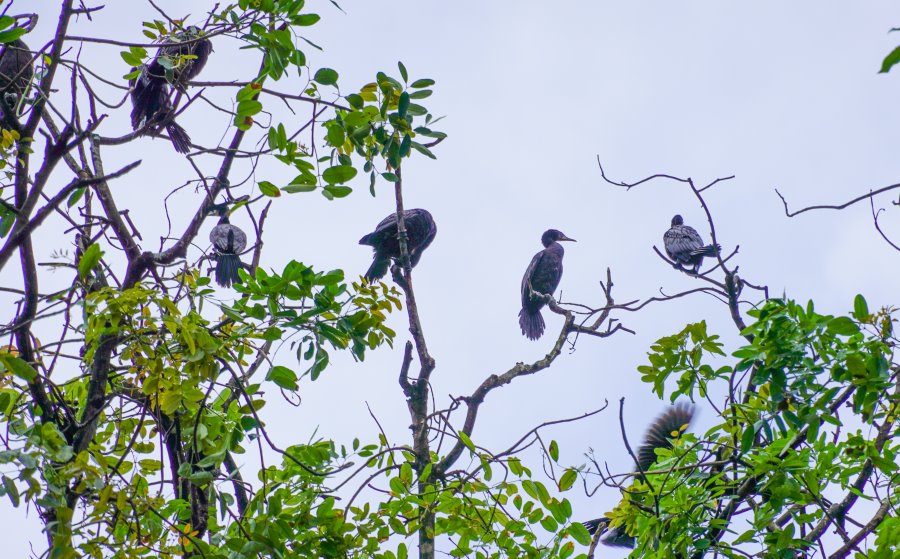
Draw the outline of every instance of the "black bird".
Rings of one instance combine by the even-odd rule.
[[[684,265],[692,266],[692,273],[696,274],[701,266],[704,257],[717,255],[721,248],[718,244],[712,245],[704,245],[702,239],[695,229],[685,224],[681,215],[675,215],[672,219],[670,228],[664,235],[664,244],[666,252],[671,259],[676,262],[676,267],[682,270]]]
[[[176,150],[180,153],[187,153],[190,149],[190,138],[186,131],[171,118],[173,109],[171,95],[174,89],[184,91],[188,82],[197,76],[205,65],[212,50],[212,45],[209,39],[201,38],[202,32],[197,26],[191,26],[167,40],[158,50],[156,57],[148,64],[141,67],[139,75],[130,81],[133,109],[131,115],[132,127],[136,130],[148,124],[158,125],[167,120],[165,127]],[[154,133],[158,132],[159,126],[154,126]]]
[[[370,282],[380,279],[386,274],[392,259],[398,261],[401,257],[398,236],[397,217],[396,213],[392,213],[377,225],[375,231],[364,236],[360,239],[359,244],[372,246],[374,250],[374,260],[365,275],[366,280]],[[415,267],[419,261],[424,251],[432,242],[436,235],[436,225],[430,213],[424,209],[412,209],[404,211],[404,222],[407,235],[407,246],[409,254],[411,267]]]
[[[562,276],[563,269],[562,262],[564,254],[564,249],[557,241],[575,241],[558,230],[550,229],[543,233],[541,241],[545,249],[537,253],[532,259],[523,277],[521,286],[522,308],[519,314],[519,322],[522,332],[528,339],[535,340],[539,339],[544,332],[545,324],[540,311],[546,303],[540,295],[552,295],[558,286]]]
[[[659,416],[649,427],[645,435],[643,443],[639,448],[638,452],[636,469],[642,473],[651,470],[657,459],[656,449],[673,448],[672,440],[680,437],[686,430],[693,419],[694,409],[692,405],[686,404],[677,404]],[[582,523],[593,536],[598,529],[607,532],[601,538],[601,542],[608,546],[634,548],[636,538],[627,533],[624,526],[609,528],[610,518],[602,517]]]
[[[212,244],[216,260],[215,275],[215,280],[220,286],[229,287],[235,283],[242,283],[238,271],[243,266],[239,255],[245,250],[247,242],[246,234],[238,227],[230,223],[225,205],[214,209],[221,216],[218,223],[211,231],[209,237]]]
[[[19,38],[4,45],[0,55],[0,97],[3,101],[4,109],[12,111],[23,97],[34,75],[33,60],[33,55],[26,44]]]

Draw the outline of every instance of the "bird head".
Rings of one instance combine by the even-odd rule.
[[[207,206],[205,213],[210,216],[220,216],[227,215],[228,211],[228,206],[227,202],[223,202],[218,204],[211,204]]]
[[[671,226],[683,225],[684,221],[682,216],[680,214],[676,214],[672,219],[671,222]]]
[[[550,245],[551,243],[561,241],[565,241],[578,242],[568,237],[560,231],[555,229],[549,229],[543,233],[541,240],[543,245],[546,247]]]

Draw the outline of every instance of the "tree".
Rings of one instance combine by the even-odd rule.
[[[433,79],[412,79],[401,62],[398,79],[381,72],[356,92],[337,96],[338,71],[309,65],[304,30],[320,21],[300,0],[212,5],[204,21],[182,19],[158,9],[160,18],[143,23],[144,40],[131,42],[68,33],[73,18],[89,18],[104,8],[64,1],[60,5],[53,41],[43,47],[27,46],[38,16],[3,16],[1,40],[38,70],[29,88],[4,99],[4,195],[0,267],[17,269],[14,314],[3,332],[13,340],[0,353],[4,379],[0,405],[10,435],[4,440],[2,491],[16,507],[26,502],[40,511],[50,557],[122,555],[245,556],[291,553],[313,556],[365,555],[406,556],[405,536],[416,536],[420,557],[435,557],[435,537],[449,535],[460,554],[474,548],[533,555],[547,546],[528,525],[539,521],[546,530],[570,529],[571,505],[555,497],[516,460],[517,449],[536,440],[538,428],[503,453],[489,453],[470,439],[480,405],[490,392],[516,379],[548,368],[573,332],[605,337],[623,329],[604,312],[589,325],[576,324],[574,314],[550,302],[567,320],[546,358],[487,377],[471,396],[457,398],[448,409],[435,409],[430,396],[434,367],[420,322],[405,237],[402,162],[414,154],[434,158],[431,149],[444,138],[422,101],[430,97]],[[405,307],[413,340],[405,344],[399,384],[408,402],[413,428],[409,443],[354,441],[350,449],[326,439],[282,445],[266,433],[264,388],[278,387],[288,399],[328,370],[332,352],[348,351],[359,360],[397,337],[385,323],[388,314]],[[277,272],[262,266],[264,229],[270,206],[299,193],[318,192],[330,200],[348,196],[359,170],[368,175],[370,189],[393,186],[402,256],[392,275],[402,291],[383,283],[348,282],[342,270],[325,271],[291,260]],[[107,171],[108,150],[168,135],[173,141],[172,159],[186,154],[196,174],[180,187],[154,193],[169,222],[166,199],[184,187],[192,188],[192,215],[154,251],[143,248],[143,233],[114,189],[143,163],[140,159]],[[204,270],[239,245],[230,236],[212,252],[196,251],[202,225],[210,215],[244,215],[253,225],[234,301],[220,304]],[[46,293],[47,272],[36,261],[32,241],[46,221],[68,222],[75,254],[61,254],[57,266],[70,280],[64,288]],[[199,81],[207,56],[227,57],[240,48],[257,52],[259,72],[219,82]],[[228,138],[209,147],[178,122],[198,110],[230,124]],[[98,45],[117,49],[126,67],[106,69],[71,46]],[[240,471],[234,459],[256,444],[265,465],[257,472]],[[312,117],[302,123],[278,118],[278,105],[312,107]],[[293,172],[293,180],[235,179],[245,172],[276,175],[275,163]],[[288,344],[302,370],[272,363],[276,348]],[[133,132],[115,136],[108,122],[130,110]],[[458,408],[467,410],[463,424],[455,427],[449,418]],[[571,555],[572,541],[549,543]],[[492,481],[492,467],[506,470],[502,480]],[[573,469],[563,479],[571,487],[576,475]],[[280,457],[278,464],[267,463],[271,452]],[[60,187],[52,177],[70,176]],[[604,290],[612,305],[610,280]]]
[[[2,97],[4,166],[0,266],[14,277],[4,288],[15,304],[3,332],[11,342],[1,350],[0,409],[8,434],[4,439],[2,492],[15,506],[35,506],[41,513],[49,556],[375,556],[402,559],[409,555],[568,557],[597,547],[563,493],[594,473],[627,494],[610,518],[637,536],[636,556],[745,556],[760,549],[773,558],[820,552],[840,557],[874,538],[882,557],[896,546],[888,492],[893,470],[893,390],[896,384],[892,309],[871,310],[860,296],[850,317],[820,316],[813,307],[774,298],[738,275],[727,240],[717,238],[712,211],[702,195],[724,178],[698,188],[691,179],[656,175],[686,184],[706,212],[711,240],[726,247],[710,269],[691,275],[701,287],[674,294],[616,303],[608,270],[599,303],[561,303],[547,296],[548,308],[564,320],[544,357],[488,374],[468,393],[438,404],[439,368],[423,327],[405,235],[403,196],[418,185],[402,168],[411,156],[432,158],[443,137],[425,103],[435,83],[411,76],[403,64],[344,95],[337,70],[317,65],[306,30],[321,20],[302,0],[260,1],[211,6],[203,19],[157,11],[139,42],[70,34],[69,24],[103,9],[63,0],[56,15],[53,41],[42,47],[28,40],[37,17],[0,18],[0,43],[24,39],[37,70],[28,91]],[[551,368],[566,348],[632,332],[618,318],[677,298],[715,295],[747,343],[728,358],[721,339],[701,321],[657,342],[641,371],[650,388],[665,399],[707,400],[721,421],[705,434],[686,434],[672,450],[660,451],[657,470],[610,477],[596,460],[589,466],[560,466],[559,446],[541,435],[548,423],[522,428],[522,437],[508,448],[492,451],[476,442],[475,429],[482,405],[496,389]],[[370,189],[393,193],[402,253],[388,283],[369,284],[295,261],[268,265],[263,242],[269,208],[312,192],[337,200],[351,195],[356,175],[365,175]],[[332,356],[346,352],[359,361],[403,338],[386,325],[388,314],[404,310],[411,337],[402,347],[397,382],[407,404],[410,433],[383,432],[377,441],[274,440],[264,406],[275,389],[295,402],[302,387],[331,372]],[[117,164],[116,146],[148,146],[152,137],[174,134],[196,175],[151,194],[176,231],[151,251],[120,190],[142,160]],[[253,225],[235,294],[212,287],[208,274],[221,255],[202,249],[201,230],[211,213],[227,213]],[[208,39],[214,47],[213,58],[253,52],[259,71],[221,82],[185,77],[202,56],[193,47]],[[54,276],[35,258],[35,236],[52,221],[67,223],[75,253],[59,255]],[[133,122],[134,132],[116,134],[148,80],[158,88],[155,109]],[[225,139],[207,146],[196,128],[183,125],[186,141],[175,127],[199,112],[207,122],[230,123]],[[125,64],[109,69],[74,46],[114,48]],[[856,519],[860,494],[878,500],[878,509],[865,523]],[[544,472],[535,472],[522,455],[532,445],[542,449]],[[260,468],[239,467],[235,458],[254,449],[261,456]],[[167,199],[190,200],[190,215],[168,214]],[[566,423],[599,413],[603,408],[552,423]],[[45,290],[59,275],[67,279],[61,289]],[[295,115],[305,105],[313,116],[298,120]],[[282,365],[289,349],[297,364]]]

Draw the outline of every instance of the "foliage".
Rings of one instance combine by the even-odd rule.
[[[46,532],[48,557],[360,557],[433,559],[438,552],[457,557],[581,558],[597,545],[565,496],[589,467],[561,465],[558,443],[544,444],[539,424],[505,451],[483,449],[472,438],[480,407],[493,390],[550,368],[565,347],[630,331],[613,315],[701,291],[719,297],[746,343],[733,350],[701,320],[655,342],[639,372],[651,391],[666,400],[719,401],[717,421],[706,433],[676,433],[674,448],[660,450],[652,471],[602,479],[626,494],[608,517],[638,539],[634,557],[743,556],[751,547],[767,557],[794,557],[820,545],[827,529],[839,532],[838,554],[864,540],[874,544],[873,557],[892,556],[900,538],[892,512],[898,365],[894,353],[894,309],[871,310],[860,295],[850,316],[825,316],[789,300],[764,299],[748,310],[740,291],[747,285],[720,254],[713,270],[694,276],[706,286],[668,297],[616,304],[610,271],[602,284],[603,305],[547,303],[565,321],[543,358],[486,375],[476,389],[441,408],[435,396],[436,365],[422,331],[403,232],[398,234],[401,256],[391,275],[397,287],[349,280],[341,269],[327,271],[262,251],[268,210],[294,194],[317,191],[329,201],[345,198],[366,178],[370,192],[392,190],[398,212],[403,208],[403,163],[411,157],[435,158],[434,149],[445,137],[427,106],[435,81],[412,77],[403,63],[360,87],[345,86],[337,69],[314,65],[320,49],[305,32],[324,19],[301,0],[247,0],[210,6],[204,20],[170,16],[144,22],[130,43],[69,33],[73,20],[103,8],[61,0],[52,42],[31,41],[36,19],[24,16],[0,15],[0,44],[22,38],[35,49],[36,72],[27,92],[0,115],[0,267],[19,283],[2,286],[8,313],[0,349],[0,420],[4,429],[0,494],[16,507],[37,510]],[[345,351],[356,361],[392,347],[399,336],[386,322],[394,311],[405,311],[410,334],[398,379],[410,418],[411,431],[347,445],[304,432],[282,448],[267,431],[268,405],[278,394],[295,405],[304,386],[331,372],[332,356]],[[185,213],[165,216],[184,227],[150,251],[126,207],[118,204],[109,183],[130,181],[138,160],[111,171],[103,168],[109,149],[172,133],[174,121],[189,111],[227,126],[228,139],[190,141],[189,163],[198,176],[185,180]],[[220,205],[254,229],[232,297],[212,285],[203,268],[216,258],[200,248],[199,232]],[[230,81],[180,83],[176,76],[199,61],[198,55],[154,47],[212,40],[216,56],[252,51],[259,66],[252,72],[235,65]],[[165,90],[160,112],[122,135],[97,108],[127,114],[149,66],[162,68],[154,83]],[[65,224],[66,236],[52,269],[65,286],[45,293],[49,269],[37,264],[35,242],[45,220]],[[116,50],[122,62],[109,69],[80,54],[80,43]],[[879,507],[868,523],[851,535],[856,503],[867,500]],[[540,448],[544,471],[533,473],[524,457],[529,447]],[[180,187],[157,191],[160,212]],[[665,175],[690,187],[705,210],[704,187]],[[262,464],[238,466],[236,458],[253,454]],[[313,109],[308,121],[296,118],[300,105]]]
[[[875,499],[881,518],[892,505],[898,448],[894,428],[900,396],[893,330],[896,312],[889,308],[870,314],[865,299],[857,295],[852,315],[835,317],[816,313],[812,302],[804,306],[789,300],[771,299],[748,314],[757,320],[741,332],[750,341],[731,353],[732,363],[715,369],[704,363],[703,353],[722,355],[716,336],[707,336],[704,323],[690,325],[678,334],[660,339],[651,349],[649,366],[640,367],[646,382],[662,388],[668,398],[709,398],[713,383],[727,386],[725,405],[716,424],[703,435],[685,434],[672,450],[661,449],[655,469],[626,489],[626,499],[609,515],[613,526],[620,525],[639,539],[633,557],[699,557],[710,551],[729,557],[744,557],[749,545],[762,550],[765,557],[784,557],[813,552],[829,527],[846,537],[858,498]],[[878,549],[891,549],[890,524],[879,529]],[[672,373],[682,374],[674,387],[666,387],[663,382]],[[871,485],[876,494],[861,492]],[[742,383],[746,390],[733,389]]]

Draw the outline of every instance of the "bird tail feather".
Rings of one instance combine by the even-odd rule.
[[[215,280],[220,286],[229,287],[233,284],[237,284],[242,283],[238,272],[242,266],[239,256],[234,254],[218,254],[215,270]]]
[[[718,243],[713,245],[707,245],[695,250],[691,251],[691,256],[697,256],[712,257],[717,255],[721,251],[721,247]]]
[[[173,120],[165,126],[175,150],[179,153],[185,154],[190,151],[191,140],[186,130],[175,122]]]
[[[390,263],[390,259],[382,259],[376,257],[367,271],[365,275],[366,280],[370,282],[380,279],[387,273]]]
[[[545,328],[545,323],[539,310],[535,311],[532,313],[523,308],[519,313],[519,323],[523,334],[530,340],[538,340],[542,335]]]

